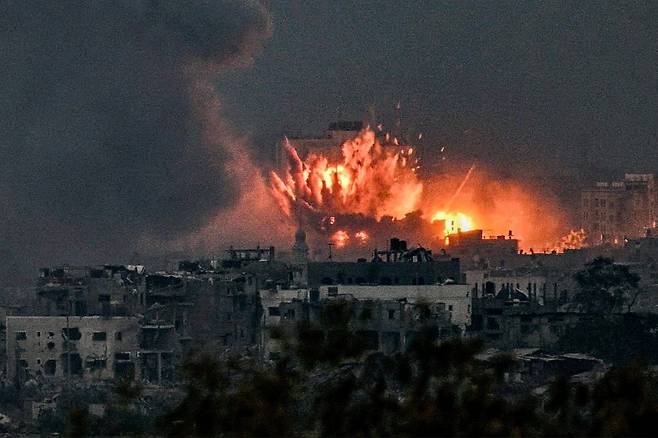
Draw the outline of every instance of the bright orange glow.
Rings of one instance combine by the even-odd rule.
[[[573,235],[567,237],[570,229],[567,212],[558,200],[546,186],[539,185],[533,180],[522,176],[511,178],[501,176],[488,170],[485,163],[478,163],[478,167],[465,184],[461,187],[467,172],[465,167],[449,173],[432,175],[425,183],[425,198],[422,203],[429,206],[439,206],[450,205],[450,208],[437,208],[447,212],[461,212],[471,219],[471,229],[482,229],[485,238],[494,238],[501,235],[507,236],[511,230],[513,238],[519,240],[519,247],[526,252],[544,253],[554,251],[560,252],[569,247],[578,246],[581,239]],[[457,219],[455,225],[461,224]]]
[[[378,133],[367,127],[341,145],[342,158],[332,159],[322,153],[311,152],[302,159],[289,140],[284,144],[289,157],[287,167],[282,171],[271,173],[271,191],[283,212],[292,220],[303,222],[323,235],[323,244],[328,235],[338,249],[349,245],[370,243],[393,237],[392,233],[422,243],[436,242],[437,237],[445,237],[453,233],[482,229],[485,238],[510,235],[518,240],[521,249],[537,253],[579,248],[584,245],[585,237],[583,230],[570,230],[568,214],[548,188],[525,176],[503,177],[499,172],[491,173],[483,162],[469,168],[448,161],[450,147],[442,146],[436,148],[441,154],[434,159],[441,164],[427,162],[421,167],[417,154],[428,151],[405,143],[404,138],[383,132],[383,126],[377,125]],[[443,230],[437,233],[435,221],[443,221]]]
[[[474,224],[472,218],[465,214],[460,212],[450,212],[438,211],[433,216],[431,220],[432,222],[439,221],[444,221],[444,232],[445,236],[461,231],[470,231],[474,229]]]
[[[330,163],[326,157],[312,153],[302,161],[297,152],[287,141],[286,146],[289,157],[288,169],[281,175],[275,172],[271,174],[273,193],[282,209],[288,216],[292,217],[306,210],[325,213],[329,216],[335,213],[352,214],[361,214],[378,219],[384,216],[403,218],[406,213],[416,210],[420,202],[423,186],[413,170],[419,160],[412,158],[413,148],[399,144],[400,140],[396,138],[391,143],[389,135],[383,145],[373,130],[366,128],[354,138],[343,143],[341,147],[343,158],[341,163]]]
[[[364,231],[360,231],[354,234],[356,235],[354,236],[357,240],[358,242],[362,244],[367,242],[368,238],[368,234]]]
[[[349,234],[346,231],[342,230],[338,230],[331,236],[331,240],[334,245],[338,248],[342,248],[346,246],[350,238]]]
[[[581,228],[582,229],[572,230],[566,235],[561,238],[559,242],[554,249],[555,251],[559,252],[563,252],[568,249],[579,249],[585,246],[586,238],[586,234],[585,230]]]

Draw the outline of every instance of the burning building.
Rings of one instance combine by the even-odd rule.
[[[518,239],[513,238],[512,231],[509,231],[507,237],[504,235],[499,235],[492,238],[484,238],[482,230],[474,230],[470,231],[452,233],[446,238],[452,255],[459,257],[463,264],[468,267],[479,266],[500,266],[511,255],[516,255],[519,251],[519,244]]]
[[[518,247],[539,252],[559,251],[580,246],[584,232],[573,232],[563,237],[568,229],[564,213],[554,197],[515,180],[496,177],[473,164],[466,170],[444,172],[434,165],[425,166],[418,153],[418,148],[401,135],[384,132],[379,125],[375,130],[356,122],[341,122],[330,126],[325,137],[284,139],[278,146],[278,167],[271,174],[271,193],[290,222],[302,227],[307,233],[310,259],[351,259],[367,256],[372,248],[385,247],[390,236],[397,236],[408,241],[437,251],[454,245],[447,236],[483,229],[489,236],[505,235],[510,228],[515,230]]]
[[[373,242],[381,242],[393,234],[419,241],[424,237],[435,234],[439,229],[424,218],[420,209],[423,184],[416,173],[420,165],[415,149],[400,138],[365,127],[359,122],[341,122],[331,125],[325,138],[287,139],[279,145],[279,170],[272,173],[272,191],[281,208],[291,219],[296,221],[312,232],[316,250],[325,248],[328,244],[338,250],[362,250],[361,255],[368,252]]]
[[[312,155],[324,156],[333,161],[339,161],[341,158],[341,145],[345,142],[355,137],[364,127],[363,121],[337,121],[329,124],[328,128],[323,135],[311,137],[294,136],[290,136],[275,145],[274,154],[274,160],[277,169],[285,171],[289,158],[288,147],[292,147],[297,151],[298,155],[304,159]]]

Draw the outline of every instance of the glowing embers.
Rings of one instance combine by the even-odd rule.
[[[365,244],[368,240],[368,234],[364,231],[360,231],[354,234],[356,235],[354,236],[357,242],[361,244]]]
[[[579,249],[585,246],[586,241],[587,237],[585,230],[581,228],[582,229],[578,229],[572,230],[566,235],[562,237],[554,249],[555,251],[559,252],[563,252],[566,250],[575,249]]]
[[[444,225],[444,237],[461,231],[470,231],[474,229],[474,220],[469,216],[460,212],[450,212],[438,211],[433,216],[431,222],[443,221]]]
[[[285,145],[288,156],[288,166],[284,173],[271,172],[272,191],[283,211],[290,217],[308,217],[319,213],[329,216],[340,214],[361,214],[378,220],[384,216],[389,216],[400,219],[408,213],[415,211],[419,205],[423,186],[413,170],[419,165],[413,148],[403,144],[397,139],[380,140],[372,129],[366,128],[358,133],[355,138],[345,141],[341,146],[342,162],[330,162],[328,158],[320,153],[311,153],[302,159],[295,148],[287,141]]]
[[[330,239],[333,244],[338,248],[343,248],[350,242],[351,238],[350,234],[344,230],[338,230],[332,234]],[[367,244],[369,237],[367,231],[359,231],[353,234],[353,238],[355,243],[360,245]]]
[[[337,230],[331,237],[331,242],[338,248],[342,248],[346,246],[350,238],[349,234],[346,231],[342,230]]]

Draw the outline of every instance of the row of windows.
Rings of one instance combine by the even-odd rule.
[[[107,369],[107,358],[89,357],[85,361],[85,367],[91,370]],[[53,359],[48,359],[43,365],[43,371],[46,376],[52,376],[56,374],[57,364],[57,360]],[[130,352],[116,352],[114,356],[115,361],[130,361]],[[27,369],[29,365],[28,361],[24,359],[19,359],[19,367]],[[72,359],[80,361],[80,357],[77,354],[73,354]],[[37,358],[36,363],[37,367],[42,365],[41,359]]]
[[[365,320],[372,320],[372,309],[366,308],[361,311],[358,319]],[[268,312],[269,316],[281,316],[280,309],[279,307],[273,307],[268,307]],[[284,319],[293,320],[295,319],[295,315],[296,313],[294,309],[288,309],[283,316]],[[392,320],[396,319],[396,309],[388,309],[388,319]],[[453,312],[453,305],[448,305],[449,312]],[[469,312],[470,310],[470,304],[469,307]]]
[[[596,207],[606,207],[606,205],[611,208],[614,207],[614,202],[611,200],[608,202],[604,199],[595,198],[591,203],[589,199],[584,199],[583,202],[583,206],[587,208],[591,207],[589,206]]]
[[[111,295],[107,294],[99,294],[98,297],[98,302],[101,303],[110,303],[111,301]],[[122,296],[123,303],[126,304],[128,303],[128,295],[124,294]]]
[[[325,285],[342,284],[365,284],[369,282],[364,278],[358,276],[355,280],[351,277],[343,278],[339,275],[338,279],[334,279],[330,277],[323,277],[321,280],[321,284]],[[403,282],[413,285],[419,285],[432,284],[432,278],[427,279],[421,276],[422,277],[406,278],[401,279]],[[381,277],[374,282],[381,285],[396,285],[400,284],[401,280],[399,277]],[[442,283],[445,279],[441,277],[437,277],[436,283]]]
[[[82,337],[79,329],[75,328],[62,328],[62,336],[71,340],[78,340]],[[107,333],[103,331],[97,331],[92,333],[92,341],[107,341]],[[27,340],[28,336],[26,331],[15,331],[15,339],[18,341]],[[122,331],[118,331],[114,333],[114,338],[117,342],[122,340]],[[50,331],[48,333],[48,338],[54,338],[54,332]],[[36,336],[37,338],[41,337],[41,331],[37,331]]]
[[[606,216],[605,212],[598,212],[600,213],[595,212],[591,213],[587,211],[583,213],[583,218],[587,220],[592,219],[594,220],[599,219],[603,221],[607,220],[611,222],[615,222],[615,215],[608,215]],[[621,222],[624,219],[622,215],[618,215],[616,219]]]

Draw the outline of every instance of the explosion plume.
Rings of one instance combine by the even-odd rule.
[[[274,194],[284,212],[292,217],[310,213],[321,216],[330,216],[334,211],[346,214],[361,214],[378,220],[385,216],[401,219],[406,214],[416,209],[420,203],[423,186],[415,172],[417,163],[412,146],[400,146],[400,141],[396,138],[385,137],[382,143],[373,130],[366,128],[354,138],[342,144],[342,163],[330,163],[326,157],[313,153],[303,161],[295,149],[286,141],[285,147],[288,153],[289,165],[284,175],[280,176],[275,171],[271,174]]]
[[[447,235],[483,228],[485,236],[509,235],[512,230],[524,249],[532,248],[536,251],[561,251],[582,245],[582,233],[574,230],[565,236],[566,222],[557,199],[549,193],[515,179],[496,177],[480,165],[477,172],[475,163],[465,172],[437,172],[419,177],[420,164],[414,147],[388,134],[378,135],[367,127],[341,145],[341,160],[331,160],[322,153],[312,152],[302,158],[288,140],[284,142],[289,164],[284,172],[271,172],[272,192],[282,210],[293,222],[306,224],[338,249],[364,247],[369,241],[382,242],[393,235],[417,243],[441,248],[449,244]]]

